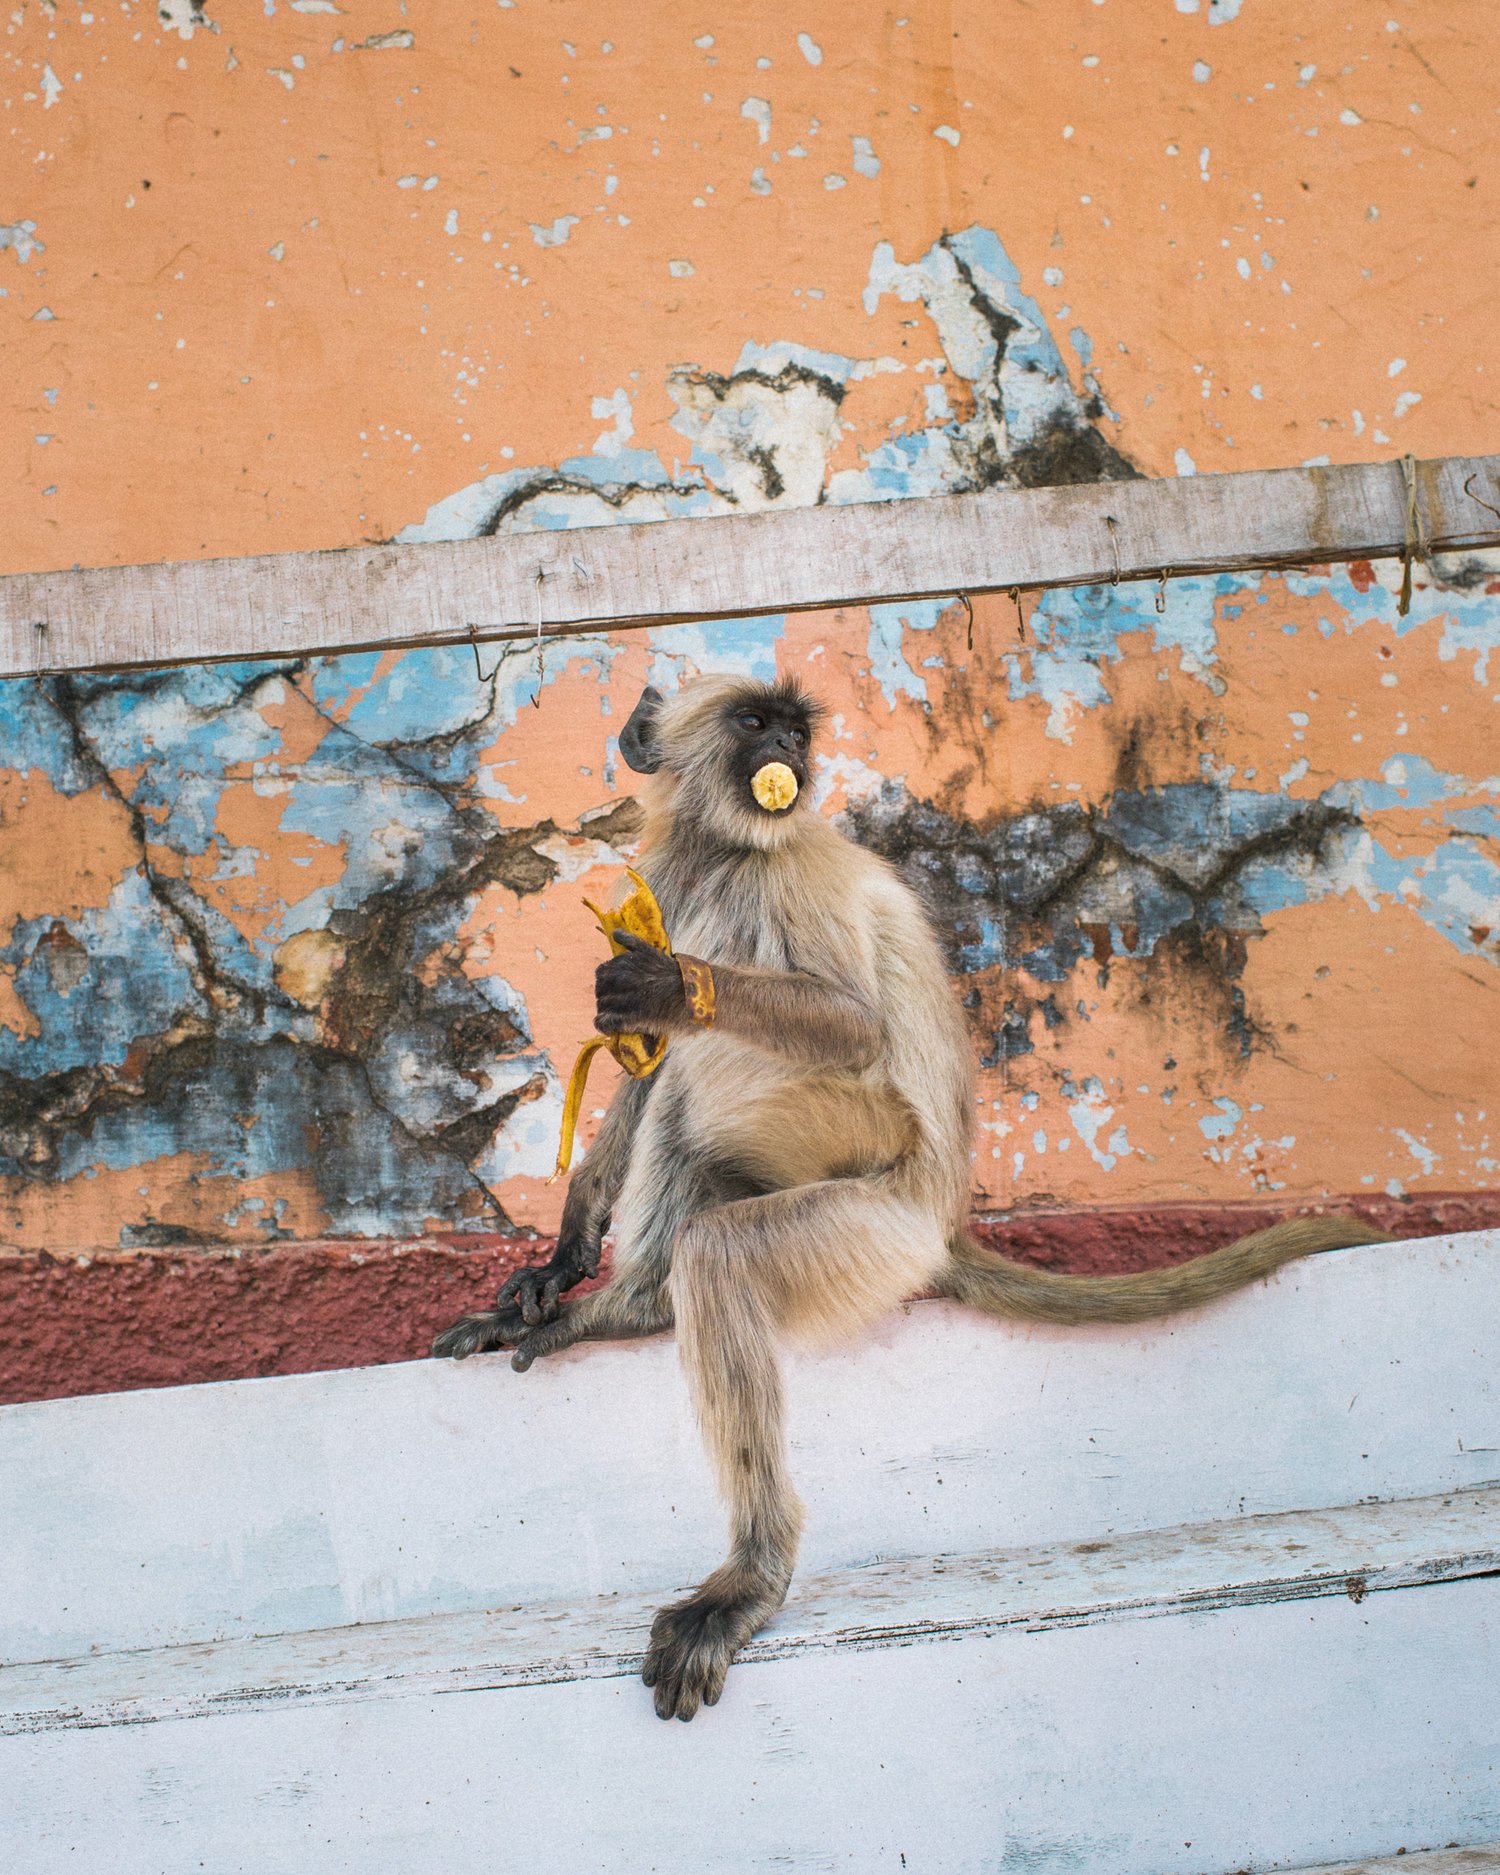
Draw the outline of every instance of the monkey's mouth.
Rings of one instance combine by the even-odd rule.
[[[751,791],[758,805],[768,813],[781,814],[788,812],[794,804],[800,791],[799,778],[788,765],[779,761],[772,761],[761,766],[752,776],[750,782]]]

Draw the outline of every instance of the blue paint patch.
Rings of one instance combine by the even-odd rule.
[[[168,1032],[185,1014],[203,1015],[206,1011],[174,943],[174,937],[140,870],[133,870],[114,888],[105,906],[65,919],[42,918],[18,923],[0,954],[0,960],[15,969],[15,991],[40,1024],[40,1033],[25,1039],[0,1026],[0,1069],[29,1078],[91,1065],[119,1066],[139,1039]]]
[[[72,796],[98,784],[96,776],[76,759],[64,721],[37,684],[27,679],[0,680],[0,754],[6,768],[22,773],[41,773],[60,792]]]
[[[785,615],[776,614],[704,624],[688,623],[650,628],[647,635],[653,658],[647,681],[664,692],[676,689],[689,675],[706,672],[728,672],[770,682],[776,675],[777,648],[785,632]]]
[[[734,375],[752,371],[767,377],[774,377],[789,365],[841,385],[847,384],[857,367],[858,361],[844,355],[824,351],[787,341],[778,341],[766,346],[746,340],[734,369]]]
[[[1243,1118],[1243,1112],[1239,1105],[1227,1097],[1215,1097],[1213,1104],[1216,1111],[1198,1121],[1199,1130],[1210,1140],[1221,1140],[1229,1137]]]
[[[907,630],[931,631],[952,601],[939,599],[869,606],[868,652],[871,673],[877,682],[888,705],[894,709],[898,696],[905,695],[924,703],[927,699],[927,684],[912,669],[905,657],[904,635]]]

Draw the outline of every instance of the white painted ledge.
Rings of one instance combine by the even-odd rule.
[[[501,1359],[397,1367],[0,1408],[0,1842],[23,1846],[22,1871],[357,1870],[808,1870],[1223,1875],[1414,1851],[1494,1842],[1500,1813],[1500,1233],[1484,1233],[1320,1257],[1201,1314],[1142,1330],[1028,1330],[919,1304],[853,1351],[791,1365],[794,1463],[809,1513],[805,1563],[784,1613],[734,1670],[722,1705],[685,1727],[659,1724],[635,1675],[651,1608],[715,1562],[722,1536],[669,1341],[579,1351],[516,1377]],[[1500,1867],[1473,1848],[1429,1863],[1427,1875]]]

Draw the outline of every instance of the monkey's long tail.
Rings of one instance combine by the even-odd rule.
[[[992,1315],[1058,1323],[1133,1323],[1194,1308],[1237,1289],[1299,1257],[1330,1250],[1391,1241],[1389,1235],[1348,1215],[1287,1219],[1181,1265],[1120,1276],[1080,1276],[1054,1273],[1001,1258],[964,1231],[950,1242],[950,1260],[938,1282],[939,1293]]]

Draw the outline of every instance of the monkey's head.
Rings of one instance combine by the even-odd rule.
[[[700,677],[668,698],[648,687],[619,737],[620,752],[632,770],[661,778],[657,785],[659,801],[677,823],[692,823],[731,845],[770,849],[791,836],[797,818],[806,812],[812,739],[823,711],[791,677],[771,684],[739,677]],[[773,773],[777,766],[789,771],[796,788],[792,799],[784,776]],[[782,788],[767,785],[766,770]]]

